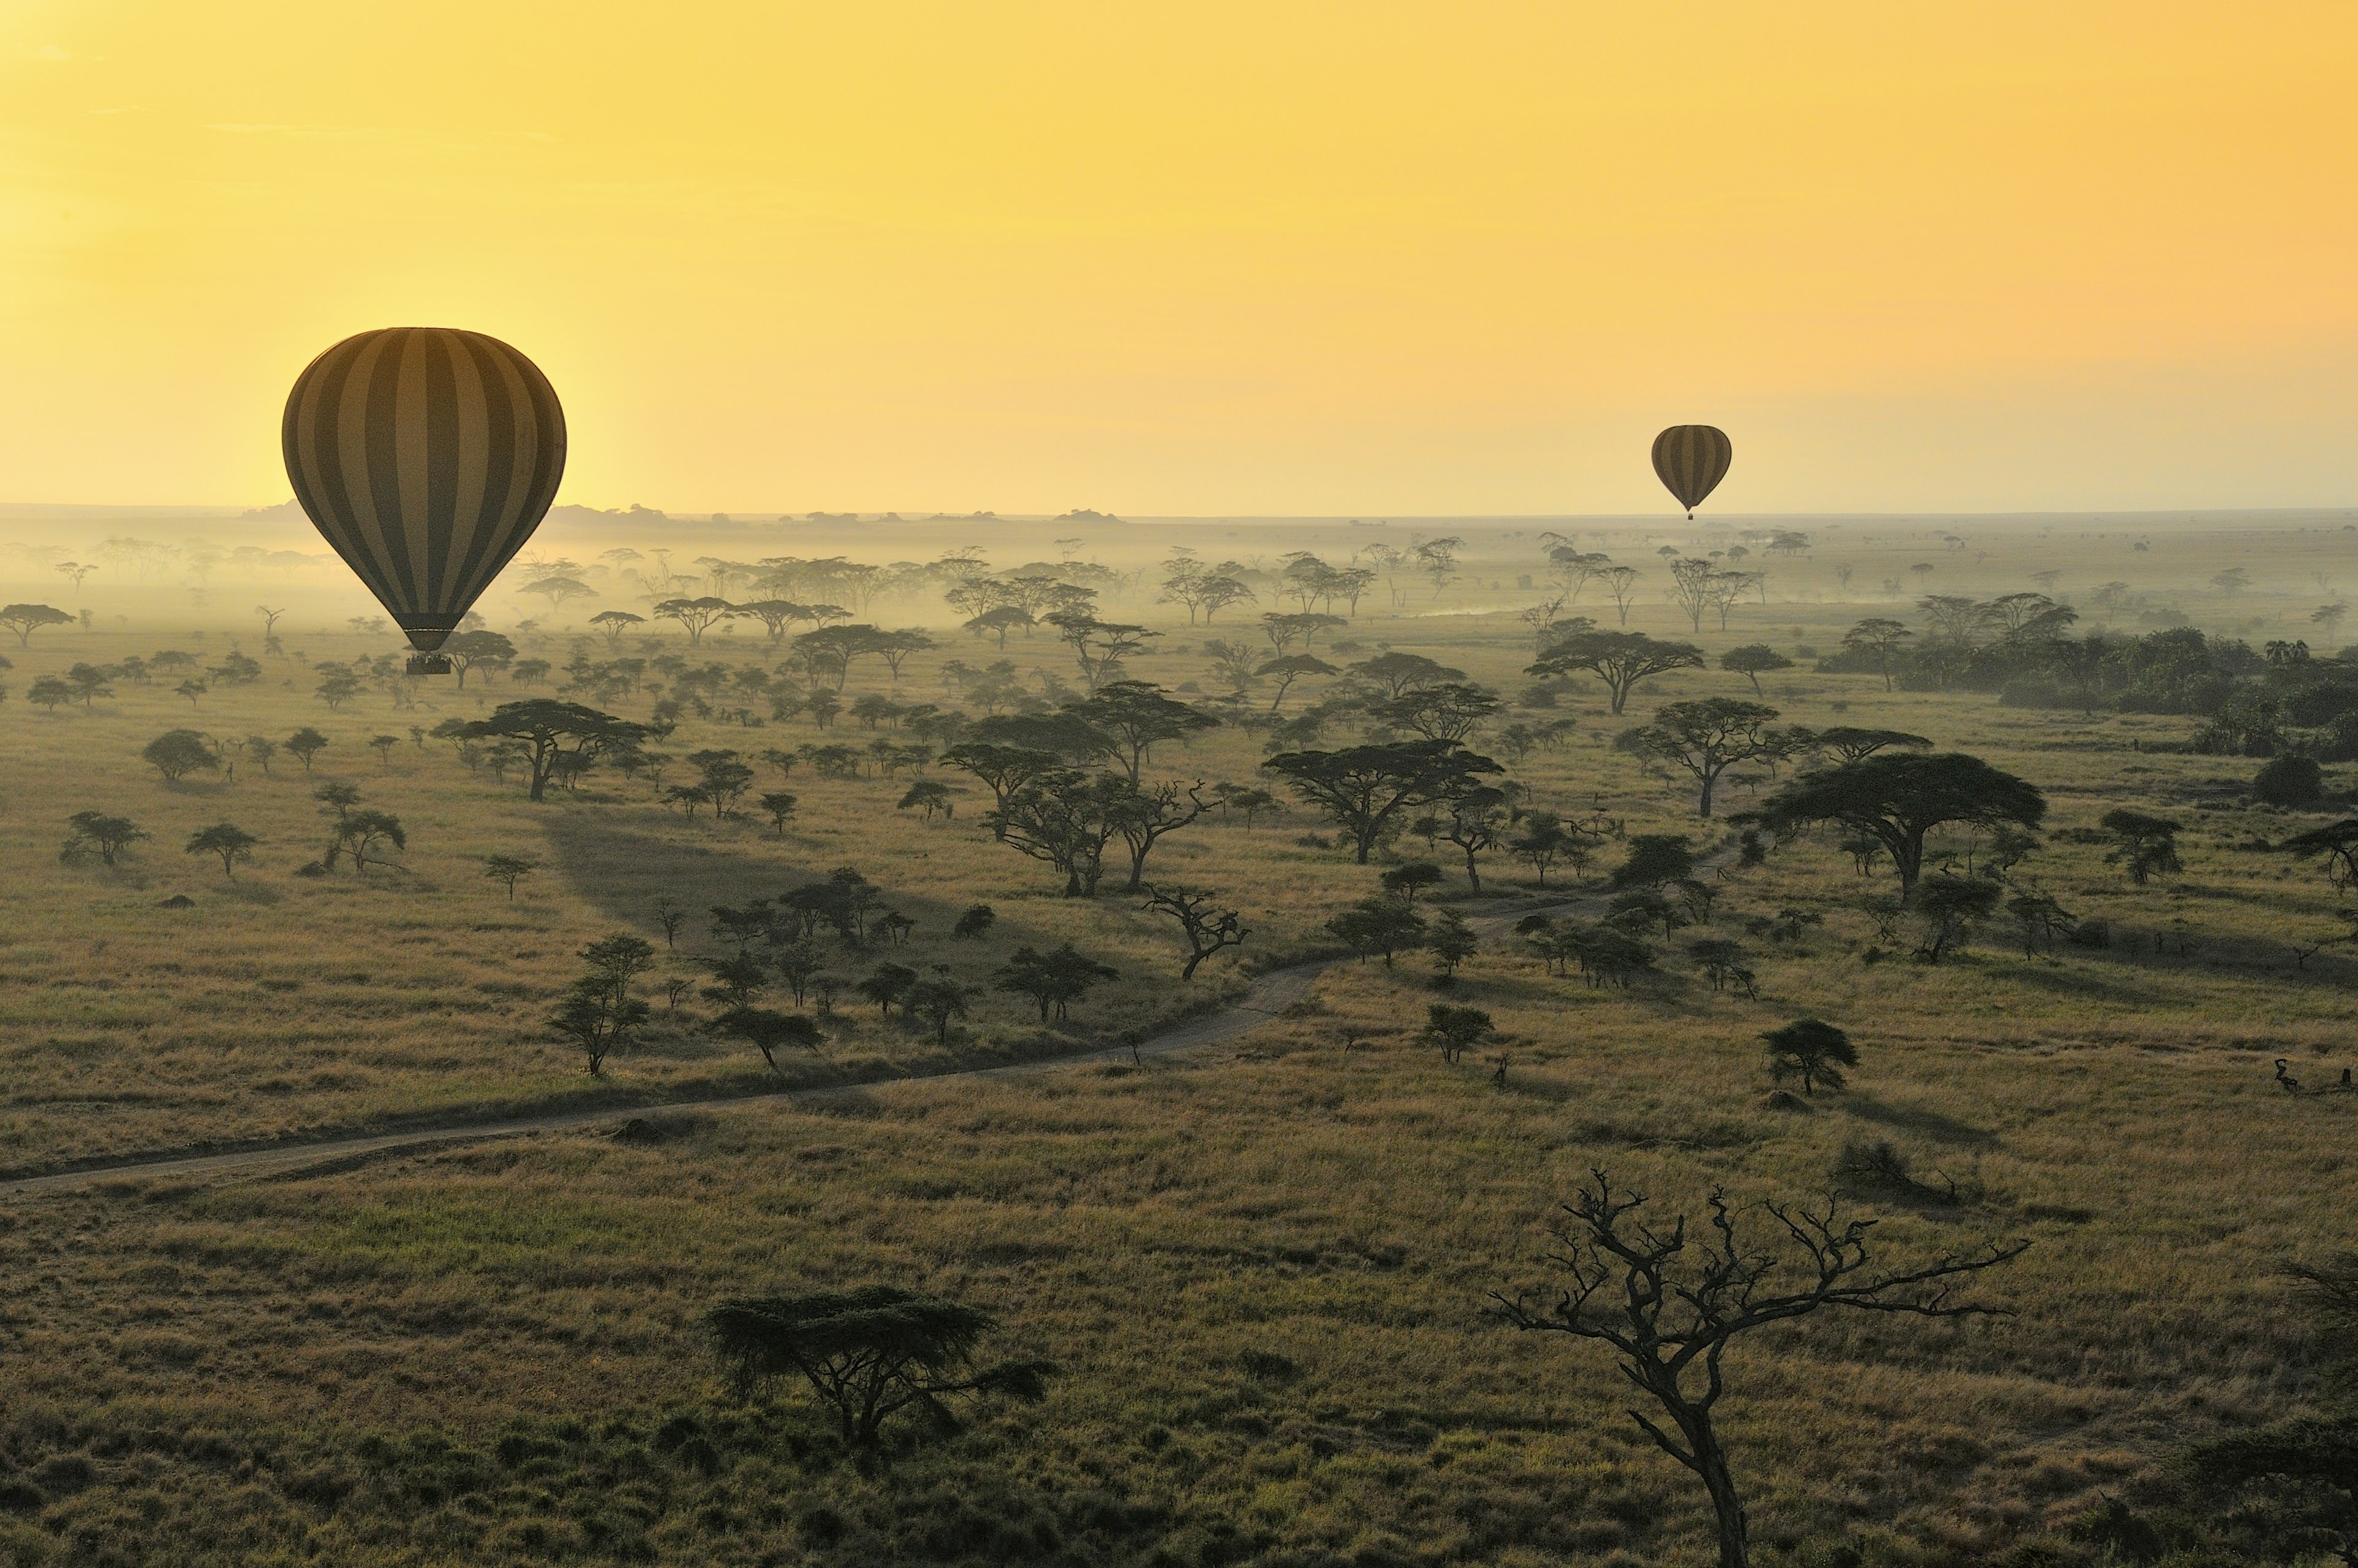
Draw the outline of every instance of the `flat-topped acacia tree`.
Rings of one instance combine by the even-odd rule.
[[[76,618],[70,613],[41,604],[18,603],[0,607],[0,625],[18,634],[20,646],[27,646],[33,633],[46,627],[73,623]]]
[[[1685,769],[1699,784],[1698,815],[1709,818],[1718,781],[1728,768],[1757,760],[1781,758],[1795,746],[1799,738],[1768,728],[1779,714],[1776,708],[1738,698],[1711,697],[1697,701],[1671,703],[1659,709],[1652,722],[1625,733],[1620,744],[1658,761]]]
[[[1592,630],[1578,632],[1553,643],[1545,654],[1526,669],[1527,674],[1544,677],[1585,671],[1596,675],[1607,687],[1611,713],[1622,715],[1629,693],[1644,679],[1676,669],[1703,666],[1703,651],[1692,643],[1662,641],[1639,633]]]
[[[1921,873],[1924,839],[1933,827],[1955,822],[1991,831],[2002,827],[2035,828],[2043,818],[2047,805],[2039,788],[1966,753],[1887,753],[1807,773],[1781,787],[1758,808],[1734,820],[1767,828],[1781,838],[1817,823],[1833,822],[1875,840],[1891,858],[1900,880],[1902,903],[1911,900]]]
[[[1318,807],[1352,837],[1357,863],[1367,864],[1372,849],[1406,809],[1463,794],[1477,777],[1503,773],[1500,765],[1450,741],[1422,741],[1357,745],[1333,752],[1311,751],[1286,752],[1271,757],[1261,765],[1285,779],[1302,798]]]
[[[523,747],[530,768],[530,800],[543,801],[549,778],[569,760],[585,762],[617,746],[640,742],[649,734],[646,727],[582,705],[552,698],[532,698],[501,705],[488,718],[468,723],[460,733],[467,740],[512,740]]]
[[[1132,784],[1141,783],[1141,772],[1154,742],[1183,740],[1193,734],[1219,727],[1217,719],[1166,695],[1159,686],[1148,682],[1125,680],[1109,682],[1072,707],[1071,710],[1114,743],[1109,748],[1115,761],[1123,765]]]

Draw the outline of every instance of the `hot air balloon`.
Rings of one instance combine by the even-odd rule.
[[[1652,449],[1653,467],[1662,483],[1686,509],[1689,517],[1727,473],[1732,459],[1732,445],[1726,434],[1711,426],[1691,425],[1669,427],[1656,437]]]
[[[348,337],[321,354],[297,377],[286,406],[281,435],[285,461],[298,503],[329,543],[382,603],[418,652],[409,664],[413,674],[449,672],[449,662],[433,655],[544,518],[562,476],[567,441],[563,412],[548,381],[530,360],[505,343],[479,332],[440,328],[388,328]]]

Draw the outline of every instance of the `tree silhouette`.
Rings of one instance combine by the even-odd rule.
[[[1748,1532],[1745,1510],[1714,1423],[1715,1407],[1725,1391],[1725,1356],[1737,1336],[1829,1307],[1943,1318],[1998,1314],[2001,1309],[1951,1299],[1955,1281],[2019,1257],[2028,1241],[1992,1242],[1974,1253],[1947,1253],[1911,1269],[1882,1266],[1875,1255],[1872,1221],[1843,1217],[1833,1197],[1821,1208],[1762,1205],[1779,1236],[1775,1251],[1749,1248],[1740,1239],[1734,1212],[1719,1189],[1711,1191],[1706,1234],[1690,1239],[1685,1216],[1660,1231],[1634,1217],[1646,1197],[1615,1190],[1600,1169],[1567,1206],[1552,1232],[1563,1249],[1548,1260],[1566,1279],[1552,1303],[1493,1292],[1499,1314],[1516,1328],[1601,1342],[1617,1353],[1622,1376],[1656,1403],[1671,1430],[1634,1409],[1630,1417],[1665,1453],[1703,1480],[1718,1526],[1720,1568],[1748,1568]]]
[[[698,598],[675,598],[660,601],[652,606],[655,618],[676,621],[687,631],[691,647],[700,645],[702,636],[714,624],[741,613],[737,608],[722,599],[708,596]]]
[[[1148,897],[1141,909],[1168,916],[1179,924],[1190,952],[1182,970],[1182,981],[1190,980],[1202,961],[1223,948],[1240,946],[1251,933],[1242,926],[1240,912],[1214,903],[1215,894],[1207,891],[1193,891],[1174,883],[1162,886],[1148,884],[1141,889]]]
[[[936,1046],[946,1046],[950,1024],[968,1016],[968,1003],[974,993],[973,988],[953,979],[946,968],[936,966],[936,974],[912,987],[904,1004],[905,1013],[925,1019],[932,1025]]]
[[[1422,946],[1427,935],[1427,924],[1410,903],[1396,898],[1379,896],[1365,898],[1325,922],[1326,929],[1355,950],[1362,959],[1370,954],[1381,953],[1386,968],[1391,968],[1398,950]]]
[[[2100,827],[2115,837],[2119,844],[2106,858],[2108,863],[2124,865],[2133,884],[2144,886],[2154,874],[2173,874],[2183,871],[2175,838],[2180,826],[2177,821],[2124,808],[2107,812],[2100,820]]]
[[[791,1046],[817,1052],[822,1039],[820,1032],[808,1017],[752,1007],[733,1008],[717,1016],[709,1025],[711,1032],[744,1040],[756,1047],[773,1074],[784,1076],[777,1061],[777,1051]]]
[[[798,795],[789,792],[767,792],[759,796],[759,803],[763,812],[771,817],[777,837],[783,839],[785,824],[795,813],[798,804]]]
[[[648,728],[579,704],[545,697],[500,705],[489,718],[470,722],[461,732],[465,740],[511,740],[522,746],[530,767],[530,800],[544,800],[546,784],[562,765],[583,766],[608,750],[639,743],[649,732]]]
[[[1926,963],[1936,963],[1962,940],[1972,926],[1989,916],[1996,909],[2004,891],[1999,882],[1944,874],[1927,880],[1918,890],[1912,906],[1925,932],[1916,956]]]
[[[203,736],[192,730],[170,730],[150,741],[141,752],[142,758],[155,767],[168,783],[178,783],[189,773],[196,771],[219,772],[222,762]]]
[[[52,626],[73,624],[76,618],[68,612],[42,604],[17,603],[0,607],[0,626],[15,632],[19,637],[20,647],[28,646],[30,636],[37,631]]]
[[[1792,668],[1794,662],[1763,643],[1741,646],[1723,654],[1720,662],[1722,669],[1746,675],[1757,697],[1760,695],[1759,675]]]
[[[645,624],[645,618],[628,611],[610,610],[590,616],[588,622],[605,633],[610,648],[619,646],[622,637],[632,626]]]
[[[1336,752],[1308,751],[1280,753],[1265,762],[1263,767],[1285,779],[1300,797],[1322,809],[1352,838],[1357,863],[1367,864],[1372,848],[1410,807],[1444,799],[1473,786],[1480,776],[1502,773],[1498,763],[1444,740],[1360,744]]]
[[[1041,1023],[1050,1022],[1052,1009],[1056,1022],[1067,1022],[1069,1006],[1099,982],[1118,979],[1119,971],[1079,952],[1071,943],[1044,954],[1029,946],[1021,946],[992,978],[997,989],[1028,997],[1037,1004]]]
[[[1780,1083],[1796,1076],[1803,1083],[1805,1095],[1812,1095],[1818,1083],[1837,1089],[1845,1086],[1842,1069],[1858,1065],[1857,1051],[1843,1030],[1816,1019],[1801,1019],[1762,1034],[1773,1079]]]
[[[1436,911],[1426,942],[1426,947],[1433,956],[1444,981],[1454,979],[1457,968],[1478,951],[1478,940],[1471,928],[1455,910],[1444,908]]]
[[[1855,762],[1887,748],[1929,752],[1933,742],[1928,738],[1898,730],[1846,726],[1837,726],[1812,732],[1817,744],[1834,752],[1844,762]]]
[[[463,690],[469,672],[481,665],[488,670],[514,660],[517,652],[511,640],[503,634],[484,630],[471,630],[458,633],[447,639],[438,653],[449,659],[456,675],[459,689]]]
[[[1540,660],[1527,667],[1526,674],[1548,677],[1583,670],[1596,676],[1607,687],[1611,713],[1622,715],[1629,693],[1645,679],[1679,668],[1700,667],[1704,660],[1702,650],[1690,643],[1660,641],[1640,633],[1579,631],[1555,643]]]
[[[1901,622],[1887,618],[1875,617],[1860,621],[1844,635],[1842,645],[1845,653],[1870,662],[1885,680],[1887,692],[1894,687],[1894,663],[1900,654],[1902,643],[1914,638],[1915,633]]]
[[[483,876],[504,884],[510,903],[514,903],[516,882],[537,868],[539,862],[528,858],[507,854],[493,854],[483,859]]]
[[[1055,1368],[1039,1361],[1006,1362],[979,1371],[972,1363],[976,1346],[999,1325],[990,1313],[891,1285],[871,1285],[846,1292],[729,1299],[705,1315],[718,1351],[740,1393],[747,1398],[772,1378],[799,1375],[836,1417],[843,1442],[866,1447],[875,1445],[884,1422],[911,1407],[946,1422],[946,1398],[992,1391],[1029,1401],[1043,1397],[1042,1379]]]
[[[590,971],[572,983],[547,1022],[551,1028],[583,1050],[590,1076],[601,1076],[603,1061],[614,1051],[627,1046],[651,1012],[648,1003],[630,994],[632,980],[654,964],[652,946],[638,937],[622,935],[590,943],[580,953]]]
[[[1890,855],[1900,880],[1902,903],[1911,900],[1921,874],[1924,838],[1934,827],[1959,822],[1989,831],[2004,827],[2035,828],[2045,816],[2045,798],[2036,787],[1965,753],[1877,754],[1832,769],[1811,772],[1783,786],[1755,811],[1738,816],[1737,822],[1752,822],[1784,838],[1813,823],[1832,822],[1871,838]]]
[[[1696,701],[1671,703],[1657,710],[1654,721],[1626,732],[1618,744],[1688,772],[1699,784],[1698,815],[1711,816],[1714,790],[1725,770],[1744,762],[1785,756],[1794,747],[1794,738],[1768,730],[1778,709],[1736,698],[1713,697]]]
[[[313,728],[306,726],[294,732],[285,743],[285,749],[297,756],[301,762],[307,774],[311,773],[313,762],[317,754],[330,743],[328,738]]]
[[[250,860],[252,849],[260,840],[235,825],[224,822],[200,830],[191,836],[185,848],[188,854],[214,854],[222,860],[225,878],[233,880],[233,867],[236,862]]]
[[[132,843],[150,837],[128,819],[85,809],[67,818],[71,830],[59,856],[67,864],[80,864],[94,855],[105,868],[114,869]]]

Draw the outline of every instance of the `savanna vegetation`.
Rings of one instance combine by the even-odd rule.
[[[2357,1552],[2349,1032],[2358,973],[2358,663],[2335,646],[2358,531],[2339,520],[1571,525],[678,519],[565,511],[454,645],[450,677],[411,678],[396,637],[300,549],[127,537],[6,555],[0,843],[14,914],[0,929],[0,1161],[15,1177],[106,1165],[96,1181],[12,1193],[0,1241],[0,1561],[30,1563],[905,1563],[1890,1565],[2326,1563]],[[604,1119],[476,1141],[280,1160],[246,1175],[141,1172],[139,1157],[605,1108]],[[1158,1053],[1157,1041],[1301,964],[1276,1014],[1213,1045]]]

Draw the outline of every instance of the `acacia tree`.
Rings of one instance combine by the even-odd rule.
[[[1031,1402],[1043,1397],[1043,1379],[1055,1369],[1044,1361],[1010,1362],[978,1370],[972,1363],[977,1344],[999,1325],[988,1312],[893,1286],[878,1284],[838,1292],[730,1299],[708,1311],[705,1323],[740,1394],[748,1398],[773,1377],[799,1375],[836,1416],[844,1443],[874,1446],[885,1420],[914,1407],[941,1419],[947,1415],[943,1400],[952,1396],[994,1391]]]
[[[1281,753],[1267,760],[1261,766],[1285,779],[1300,797],[1321,809],[1353,838],[1356,862],[1366,865],[1372,849],[1407,809],[1464,792],[1480,776],[1503,773],[1500,765],[1452,741],[1425,740],[1361,745],[1333,752],[1307,751]]]
[[[912,986],[904,1000],[904,1014],[914,1018],[922,1018],[932,1027],[936,1045],[946,1047],[951,1022],[968,1017],[968,1003],[974,994],[974,988],[954,979],[946,967],[936,965],[934,975]]]
[[[1105,749],[1126,770],[1132,785],[1140,784],[1141,770],[1155,742],[1178,740],[1218,727],[1217,719],[1170,697],[1154,683],[1125,680],[1109,682],[1067,708],[1112,743]]]
[[[1305,675],[1330,676],[1338,673],[1336,666],[1311,654],[1283,654],[1260,664],[1250,672],[1258,679],[1275,678],[1278,684],[1269,710],[1273,714],[1278,712],[1292,685]]]
[[[94,855],[105,868],[114,869],[132,843],[150,837],[128,819],[86,809],[69,816],[70,835],[60,852],[60,860],[69,864],[80,864]]]
[[[1914,632],[1898,620],[1872,616],[1859,622],[1844,635],[1842,645],[1846,653],[1870,661],[1885,680],[1887,693],[1894,687],[1894,663],[1900,652],[1902,644],[1914,637]]]
[[[1887,748],[1929,752],[1932,744],[1929,738],[1898,730],[1845,726],[1837,726],[1812,732],[1815,744],[1833,752],[1844,762],[1856,762]]]
[[[502,853],[485,857],[483,860],[483,874],[486,879],[500,881],[505,886],[509,901],[514,903],[516,882],[538,867],[537,860],[525,857]]]
[[[1433,740],[1461,742],[1500,708],[1497,695],[1476,684],[1447,682],[1414,688],[1399,697],[1372,706],[1372,716],[1390,728]]]
[[[2284,839],[2277,848],[2301,856],[2321,857],[2330,883],[2341,890],[2358,888],[2358,817],[2352,817]]]
[[[461,631],[448,638],[437,652],[449,660],[456,676],[459,689],[463,690],[469,672],[479,666],[489,669],[514,661],[516,650],[510,639],[503,634],[484,630]]]
[[[1148,896],[1142,911],[1163,914],[1178,922],[1190,954],[1183,967],[1182,982],[1190,980],[1202,961],[1226,947],[1240,946],[1251,933],[1241,925],[1240,912],[1215,903],[1216,894],[1209,891],[1194,891],[1178,884],[1145,884],[1140,890]]]
[[[1653,722],[1628,731],[1619,743],[1661,762],[1685,769],[1699,784],[1698,815],[1711,816],[1714,789],[1725,770],[1743,762],[1784,756],[1790,750],[1791,739],[1767,729],[1779,711],[1760,704],[1733,698],[1715,697],[1668,705],[1658,710]]]
[[[1879,754],[1833,768],[1813,771],[1784,785],[1756,810],[1738,816],[1784,838],[1815,823],[1833,822],[1876,841],[1890,856],[1900,881],[1902,903],[1910,901],[1920,877],[1925,836],[1935,827],[1955,822],[1989,831],[2006,827],[2035,828],[2045,816],[2046,801],[2037,787],[1965,753]]]
[[[547,1022],[551,1028],[583,1050],[590,1076],[601,1076],[603,1060],[611,1053],[627,1045],[651,1013],[647,1002],[630,994],[632,980],[654,964],[652,945],[635,936],[622,934],[586,946],[579,956],[590,965],[590,972],[574,981]]]
[[[1043,618],[1074,653],[1082,672],[1087,688],[1093,693],[1109,682],[1120,679],[1123,660],[1143,651],[1150,641],[1163,635],[1140,625],[1101,622],[1083,609],[1053,612]]]
[[[657,619],[676,621],[687,631],[691,647],[700,645],[702,636],[712,625],[741,613],[737,607],[719,598],[705,596],[695,598],[675,598],[659,601],[653,606],[653,612]]]
[[[1762,1034],[1773,1080],[1780,1083],[1796,1076],[1802,1082],[1805,1095],[1813,1096],[1818,1082],[1836,1090],[1845,1086],[1842,1069],[1858,1065],[1857,1051],[1844,1030],[1817,1019],[1801,1019]]]
[[[1112,818],[1117,834],[1123,838],[1130,855],[1130,877],[1123,891],[1133,893],[1142,891],[1143,866],[1149,854],[1163,837],[1195,823],[1210,806],[1202,797],[1203,780],[1185,787],[1174,781],[1141,790],[1133,784],[1119,802]]]
[[[1730,650],[1722,655],[1720,662],[1722,669],[1746,675],[1757,697],[1761,695],[1759,675],[1793,668],[1793,661],[1764,643],[1755,643]]]
[[[224,822],[200,830],[191,836],[185,848],[188,854],[214,854],[222,860],[225,878],[233,880],[235,862],[251,859],[251,850],[260,840],[236,825]]]
[[[1056,1022],[1067,1022],[1069,1006],[1099,982],[1120,978],[1117,970],[1079,952],[1069,942],[1045,954],[1029,946],[1020,946],[992,978],[999,989],[1030,997],[1037,1005],[1042,1024],[1050,1022],[1052,1009]]]
[[[744,1040],[757,1049],[773,1073],[784,1076],[776,1057],[780,1048],[793,1046],[817,1052],[823,1037],[815,1023],[806,1016],[746,1006],[730,1009],[714,1019],[708,1027],[715,1033]]]
[[[1624,565],[1608,567],[1598,575],[1606,582],[1608,594],[1615,603],[1618,626],[1625,629],[1635,599],[1637,580],[1643,575],[1638,568]]]
[[[511,741],[522,746],[530,769],[530,800],[544,801],[547,782],[562,769],[580,770],[608,750],[639,744],[650,732],[647,727],[578,704],[554,698],[537,697],[501,705],[486,719],[469,722],[460,733],[465,740]]]
[[[1121,775],[1057,766],[1037,773],[1007,795],[1003,804],[986,816],[1000,839],[1022,853],[1044,861],[1066,875],[1065,896],[1095,897],[1102,876],[1105,848],[1122,829],[1124,817],[1140,794]]]
[[[1952,948],[1960,946],[1972,926],[1987,918],[1997,908],[2004,890],[1999,883],[1987,880],[1942,874],[1925,881],[1914,900],[1914,912],[1924,931],[1915,956],[1927,964],[1937,964]]]
[[[1719,1530],[1719,1568],[1749,1568],[1746,1512],[1714,1419],[1725,1389],[1725,1355],[1736,1336],[1831,1307],[1941,1318],[2004,1314],[2003,1309],[1951,1299],[1956,1281],[2017,1258],[2028,1241],[1989,1242],[1977,1251],[1947,1253],[1910,1269],[1881,1265],[1872,1244],[1873,1221],[1843,1217],[1833,1196],[1820,1209],[1762,1204],[1777,1242],[1771,1250],[1746,1245],[1721,1189],[1711,1191],[1707,1233],[1691,1238],[1684,1215],[1660,1231],[1634,1217],[1647,1198],[1613,1189],[1605,1172],[1596,1169],[1551,1231],[1562,1249],[1548,1260],[1565,1280],[1550,1303],[1493,1292],[1498,1314],[1516,1328],[1603,1342],[1617,1354],[1621,1375],[1655,1402],[1671,1430],[1633,1409],[1631,1418],[1658,1446],[1704,1482]]]
[[[1506,816],[1507,796],[1501,789],[1468,780],[1465,787],[1453,789],[1436,802],[1438,810],[1411,824],[1412,831],[1454,845],[1463,856],[1470,891],[1477,895],[1482,892],[1477,857],[1502,845],[1509,831]],[[1241,797],[1232,797],[1231,804],[1241,804]]]
[[[34,632],[51,626],[72,624],[77,618],[68,612],[42,604],[17,603],[0,607],[0,624],[16,633],[19,638],[20,647],[27,646]]]
[[[792,646],[815,677],[832,675],[835,691],[841,692],[858,658],[882,654],[895,634],[884,633],[870,623],[826,626],[796,636]]]
[[[2118,845],[2106,858],[2108,863],[2123,864],[2133,884],[2144,886],[2155,873],[2170,874],[2184,871],[2175,839],[2180,825],[2174,820],[2123,808],[2107,812],[2100,820],[2100,827],[2115,837]]]
[[[1325,923],[1327,930],[1353,948],[1361,958],[1380,952],[1387,968],[1392,967],[1397,951],[1423,946],[1429,929],[1425,921],[1407,900],[1384,896],[1373,896],[1360,901]]]
[[[992,824],[995,836],[1003,841],[1007,835],[1007,814],[1011,800],[1043,774],[1063,769],[1063,760],[1052,752],[1019,745],[971,741],[950,748],[942,754],[941,762],[971,773],[993,792],[994,805],[987,818]]]
[[[610,648],[618,647],[630,627],[645,624],[645,618],[633,612],[619,610],[608,610],[589,617],[589,623],[604,633]]]
[[[318,752],[330,744],[328,738],[312,727],[305,726],[294,732],[285,743],[285,749],[297,756],[301,762],[307,774],[311,773],[313,762]]]
[[[1703,650],[1690,643],[1657,640],[1644,633],[1590,630],[1578,632],[1555,643],[1526,673],[1537,676],[1553,676],[1584,670],[1595,675],[1607,687],[1611,713],[1622,715],[1629,693],[1639,682],[1671,670],[1703,665]]]
[[[191,772],[205,771],[218,772],[222,762],[203,736],[195,731],[183,729],[170,730],[146,743],[140,755],[158,771],[167,782],[176,784]]]

